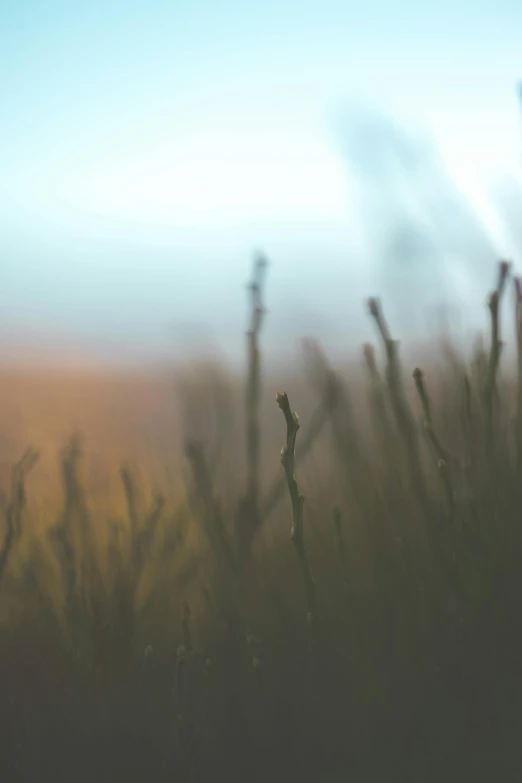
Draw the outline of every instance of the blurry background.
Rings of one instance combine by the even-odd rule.
[[[514,780],[520,754],[522,686],[521,542],[522,390],[503,351],[497,387],[487,350],[458,356],[459,343],[489,327],[486,303],[502,258],[512,258],[514,275],[522,271],[522,125],[517,80],[522,77],[522,2],[293,0],[0,0],[0,673],[0,756],[5,779],[97,781],[192,780],[259,780],[371,780],[473,781]],[[317,588],[317,624],[308,627],[298,560],[290,542],[290,504],[280,459],[285,429],[275,392],[286,390],[303,427],[297,438],[297,479],[306,499],[304,533]],[[261,250],[271,261],[261,299],[268,309],[259,337],[262,370],[245,385],[253,254]],[[411,413],[404,408],[395,360],[388,364],[392,395],[385,394],[376,372],[384,372],[383,348],[365,301],[379,295],[400,355]],[[445,450],[414,436],[421,409],[412,375],[417,362],[425,372],[436,434]],[[512,281],[503,301],[501,339],[515,353]],[[176,647],[186,646],[186,686],[173,689]],[[194,646],[181,626],[180,600],[191,609]],[[375,345],[375,369],[364,368],[361,342]],[[452,329],[442,363],[436,338],[443,327]],[[343,526],[332,527],[331,503],[340,506]],[[257,689],[266,662],[266,690]]]
[[[0,5],[0,112],[0,349],[5,359],[131,362],[170,360],[209,349],[237,363],[243,354],[247,310],[245,294],[253,249],[262,248],[272,261],[267,293],[270,312],[263,343],[270,357],[294,346],[303,333],[318,336],[330,352],[355,348],[369,331],[363,299],[378,292],[401,339],[433,331],[442,304],[469,327],[482,326],[484,292],[491,284],[492,264],[500,254],[516,258],[522,247],[519,108],[515,85],[522,72],[522,5],[505,0],[496,4],[385,2],[200,2],[96,0],[89,2],[18,0]]]

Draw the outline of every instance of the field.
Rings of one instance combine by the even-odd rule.
[[[261,259],[254,264],[244,377],[210,361],[179,367],[126,371],[95,367],[67,369],[4,368],[0,377],[0,542],[0,771],[4,781],[154,781],[181,780],[462,781],[519,780],[522,683],[522,294],[507,262],[492,270],[493,285],[488,307],[490,330],[469,355],[460,355],[449,338],[422,348],[418,366],[405,366],[383,302],[368,301],[368,339],[357,365],[332,366],[316,341],[303,343],[301,369],[271,366],[263,353],[264,267]],[[500,311],[509,314],[510,333],[500,334]],[[514,363],[502,352],[504,341],[513,347]]]

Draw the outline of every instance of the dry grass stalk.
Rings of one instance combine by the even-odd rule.
[[[517,457],[519,469],[522,469],[522,278],[514,277],[515,303],[515,326],[517,357],[517,391],[516,414],[516,437]]]
[[[486,452],[489,458],[492,458],[494,446],[494,408],[497,376],[502,348],[500,333],[500,306],[510,269],[510,264],[503,260],[499,265],[497,288],[490,296],[488,304],[491,320],[491,342],[484,388],[485,430],[485,438]]]
[[[430,400],[425,386],[424,375],[421,369],[417,367],[413,373],[416,389],[421,403],[423,416],[422,425],[424,433],[434,453],[437,463],[438,470],[444,487],[448,506],[448,513],[451,521],[453,521],[455,500],[454,492],[449,471],[450,460],[450,456],[448,452],[442,445],[433,425]]]
[[[281,463],[284,469],[292,506],[293,523],[291,531],[291,539],[297,551],[305,589],[307,604],[307,623],[313,623],[315,615],[315,583],[311,571],[304,538],[303,516],[304,496],[300,494],[294,473],[295,463],[295,446],[297,433],[300,427],[298,415],[291,410],[287,392],[276,394],[276,400],[285,418],[287,429],[286,442],[281,452]]]
[[[258,256],[254,262],[253,278],[248,287],[251,295],[251,323],[247,335],[247,346],[248,366],[245,392],[246,444],[247,483],[245,495],[239,506],[236,522],[236,536],[241,562],[250,549],[251,544],[260,524],[259,493],[260,469],[260,433],[259,410],[261,390],[261,376],[259,340],[264,315],[266,311],[263,302],[263,286],[265,274],[268,263],[264,256]]]
[[[22,532],[22,516],[26,501],[25,486],[25,478],[38,460],[38,453],[29,448],[12,469],[11,484],[11,492],[5,514],[6,518],[6,532],[2,549],[0,553],[0,587],[5,575],[10,555],[16,542],[20,539]]]

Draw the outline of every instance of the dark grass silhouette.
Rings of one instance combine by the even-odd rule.
[[[511,283],[509,265],[502,262],[489,304],[491,331],[486,348],[465,359],[445,344],[445,364],[438,376],[429,352],[422,367],[401,371],[398,347],[378,299],[368,305],[383,351],[366,344],[360,365],[366,373],[362,394],[360,377],[346,377],[331,365],[317,342],[305,343],[305,371],[316,405],[301,380],[281,375],[275,384],[261,372],[263,278],[258,260],[252,287],[252,322],[248,335],[248,372],[243,402],[225,373],[194,377],[183,385],[183,440],[187,485],[185,496],[168,484],[148,498],[129,464],[120,471],[126,509],[107,523],[93,515],[82,476],[82,442],[75,436],[61,455],[63,511],[44,535],[26,508],[25,477],[30,467],[37,473],[36,452],[28,451],[13,470],[0,565],[0,672],[0,761],[3,781],[288,780],[366,781],[515,780],[521,776],[522,573],[521,362],[511,372],[502,362],[499,314]],[[513,316],[518,355],[522,355],[520,288],[516,282]],[[246,449],[237,436],[245,421]]]

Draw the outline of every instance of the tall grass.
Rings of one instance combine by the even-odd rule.
[[[498,315],[510,280],[510,265],[501,262],[490,304],[490,344],[467,359],[446,342],[442,371],[436,372],[433,345],[421,366],[402,371],[397,344],[377,298],[367,303],[385,360],[369,342],[364,347],[359,376],[348,376],[331,364],[317,341],[304,343],[304,378],[263,375],[262,347],[265,259],[254,261],[245,386],[241,390],[224,371],[203,367],[178,381],[181,417],[177,482],[167,469],[150,494],[129,463],[120,467],[122,505],[103,514],[90,503],[81,464],[85,447],[75,435],[60,455],[61,511],[52,524],[42,525],[26,502],[26,476],[38,473],[36,452],[29,450],[14,467],[5,509],[5,530],[0,558],[1,763],[4,780],[212,780],[493,780],[517,780],[522,773],[518,750],[522,673],[521,399],[520,284],[514,279],[514,319],[518,361],[513,370],[503,365]]]

